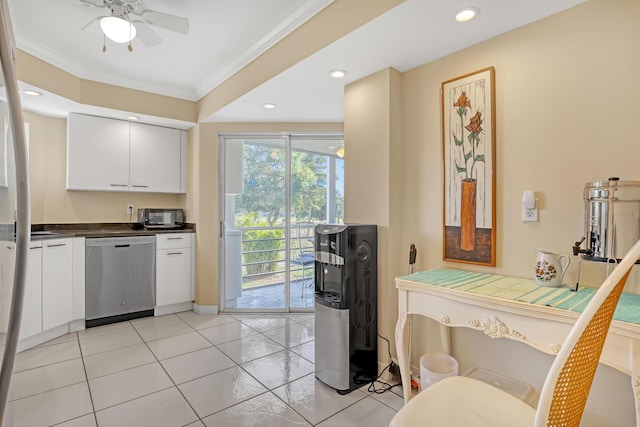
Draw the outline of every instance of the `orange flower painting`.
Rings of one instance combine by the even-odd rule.
[[[443,259],[450,261],[465,262],[486,265],[495,265],[495,158],[493,87],[493,77],[494,69],[492,67],[442,83],[443,133],[443,149],[445,173],[443,249]]]

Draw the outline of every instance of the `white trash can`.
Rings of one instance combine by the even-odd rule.
[[[458,375],[458,362],[451,356],[444,353],[427,353],[420,357],[420,380],[421,390],[423,390],[434,384],[444,378]]]

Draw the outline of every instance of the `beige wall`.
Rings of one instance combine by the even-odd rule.
[[[129,218],[126,212],[127,204],[133,204],[136,208],[149,207],[182,207],[185,203],[185,196],[172,194],[154,194],[76,191],[66,191],[66,140],[67,130],[66,119],[52,118],[25,111],[25,121],[29,123],[29,164],[32,210],[32,224],[49,223],[128,222]],[[192,221],[188,214],[187,220]]]
[[[378,332],[385,337],[393,337],[397,310],[397,298],[392,279],[401,274],[398,255],[402,247],[402,203],[401,166],[402,154],[401,75],[397,70],[388,68],[347,86],[345,95],[345,223],[369,223],[378,225]],[[382,365],[389,363],[387,359],[388,349],[385,341],[379,340],[378,357]]]
[[[640,12],[640,2],[633,0],[592,0],[577,7],[410,71],[404,74],[405,148],[403,163],[407,194],[414,196],[405,198],[405,239],[415,241],[421,250],[417,266],[422,269],[442,265],[442,171],[440,82],[489,66],[494,66],[496,75],[496,168],[497,268],[483,268],[471,265],[448,263],[454,267],[531,277],[536,247],[566,253],[583,234],[584,206],[581,193],[585,183],[614,176],[630,180],[640,180],[638,164],[639,149],[634,116],[639,91],[640,56],[630,53],[637,51],[636,41],[640,39],[640,28],[634,19]],[[523,190],[535,190],[540,206],[539,223],[521,222],[521,199]],[[564,281],[570,283],[576,281],[575,261]]]
[[[415,243],[418,248],[417,271],[442,266],[531,278],[536,248],[571,254],[571,245],[583,235],[584,206],[582,192],[585,183],[614,176],[629,180],[640,180],[638,161],[640,154],[636,125],[637,96],[640,92],[640,56],[636,55],[640,29],[635,20],[640,14],[640,3],[636,0],[592,0],[574,8],[404,73],[402,77],[402,154],[401,181],[390,172],[386,182],[377,182],[393,160],[392,151],[389,159],[381,158],[380,146],[367,152],[371,161],[347,162],[347,184],[348,204],[360,200],[359,212],[371,211],[383,220],[378,201],[371,197],[354,194],[355,189],[374,183],[379,186],[382,209],[394,192],[402,193],[401,251],[380,248],[394,260],[381,260],[386,266],[406,265],[408,244]],[[496,172],[497,266],[490,267],[442,261],[442,201],[443,195],[440,87],[441,82],[493,65],[496,71]],[[453,336],[453,353],[460,360],[462,372],[474,366],[482,366],[522,380],[539,388],[552,358],[511,340],[494,341],[475,331],[456,331]],[[582,425],[589,426],[611,426],[634,425],[634,411],[629,376],[601,365]],[[380,122],[384,107],[368,107],[372,120],[356,124],[351,121],[362,105],[350,104],[350,87],[345,98],[345,147],[353,153],[352,133],[387,132]],[[521,198],[524,190],[535,190],[540,206],[539,223],[521,222]],[[438,345],[426,344],[426,337],[434,337],[434,324],[420,320],[416,327],[415,356],[425,351],[438,350]],[[396,294],[391,299],[379,302],[381,329],[392,340]],[[597,285],[604,277],[604,264],[582,263],[581,285]],[[361,97],[379,97],[378,102],[386,102],[378,73],[356,84],[372,84]],[[575,283],[577,276],[577,258],[574,258],[564,283]],[[385,148],[390,142],[371,133],[370,138]],[[628,289],[637,292],[639,281],[637,270]],[[394,286],[388,282],[378,284],[382,288]]]
[[[195,102],[107,84],[79,78],[23,51],[18,50],[17,65],[17,74],[18,80],[31,84],[37,87],[81,104],[113,109],[134,113],[173,119],[195,123],[197,118],[197,106]]]

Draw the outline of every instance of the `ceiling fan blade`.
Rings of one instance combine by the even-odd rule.
[[[98,7],[101,8],[106,6],[106,5],[103,0],[93,0],[95,1],[89,0],[77,0],[81,3],[86,6],[94,7]]]
[[[152,47],[158,45],[162,40],[154,30],[148,25],[144,21],[138,20],[134,20],[133,22],[136,28],[136,38],[140,40],[146,47]]]
[[[162,12],[144,9],[144,10],[133,12],[137,15],[141,16],[147,23],[183,34],[187,34],[189,30],[189,20],[186,18]]]
[[[83,27],[82,27],[81,31],[85,29],[93,23],[107,16],[100,16],[93,19]]]

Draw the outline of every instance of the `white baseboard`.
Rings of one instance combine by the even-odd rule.
[[[81,320],[75,320],[69,323],[69,332],[75,332],[86,329],[85,320],[83,319],[79,319]]]
[[[70,332],[70,324],[64,324],[30,337],[19,340],[17,348],[17,353],[31,348],[51,340],[57,338]]]
[[[179,312],[188,311],[192,310],[192,302],[185,302],[183,303],[179,303],[163,306],[158,306],[154,307],[154,316],[160,316]]]
[[[195,303],[193,303],[193,311],[199,314],[206,315],[214,315],[218,314],[218,306],[216,305],[199,305]]]

